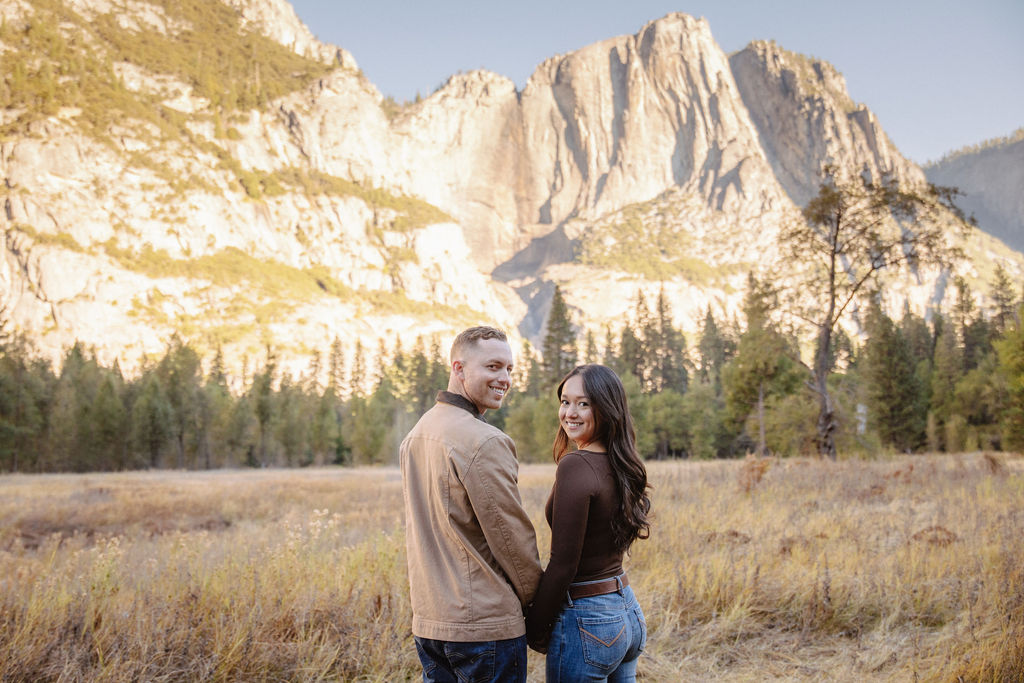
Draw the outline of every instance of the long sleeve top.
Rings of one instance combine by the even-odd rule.
[[[543,574],[532,606],[527,614],[527,633],[530,645],[536,649],[545,650],[555,621],[561,611],[570,583],[610,578],[622,573],[623,552],[616,549],[611,524],[613,518],[620,513],[621,497],[606,454],[587,451],[573,451],[563,456],[557,466],[555,482],[546,505],[546,517],[551,530],[551,551],[549,563]]]

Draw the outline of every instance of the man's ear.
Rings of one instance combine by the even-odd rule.
[[[451,363],[451,367],[452,373],[461,379],[464,378],[464,364],[462,360],[456,360]]]

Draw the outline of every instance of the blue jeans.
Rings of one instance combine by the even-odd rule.
[[[463,642],[445,641],[414,637],[417,652],[423,668],[423,683],[525,683],[527,670],[527,644],[525,635],[514,639],[476,642]]]
[[[601,681],[618,682],[635,681],[637,660],[646,645],[647,633],[645,618],[630,586],[626,586],[619,592],[573,600],[569,597],[554,626],[547,655],[546,674],[548,683],[566,683],[578,681]]]

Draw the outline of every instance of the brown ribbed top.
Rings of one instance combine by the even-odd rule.
[[[541,649],[546,647],[555,620],[560,612],[570,583],[614,577],[622,572],[623,553],[615,548],[611,520],[620,513],[620,495],[606,454],[588,451],[573,451],[563,456],[557,466],[555,483],[546,505],[546,517],[551,530],[551,556],[527,617],[527,633],[531,646]]]

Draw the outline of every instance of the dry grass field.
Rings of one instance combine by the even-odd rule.
[[[0,476],[0,681],[390,681],[415,679],[420,675],[412,641],[405,572],[400,484],[395,468]],[[637,544],[627,567],[648,619],[650,637],[639,675],[649,681],[1024,681],[1024,459],[974,453],[831,463],[805,460],[650,463],[656,519],[651,540]],[[553,466],[523,466],[520,483],[545,553],[548,537],[541,510],[553,477]],[[543,659],[530,652],[531,680],[543,680]]]

